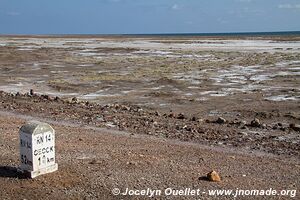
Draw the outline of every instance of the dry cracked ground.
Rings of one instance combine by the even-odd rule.
[[[111,191],[114,188],[127,189],[164,189],[170,187],[175,189],[190,188],[205,191],[212,189],[256,189],[299,190],[300,163],[299,159],[300,141],[300,41],[299,37],[229,38],[217,38],[181,37],[177,38],[161,37],[149,38],[119,37],[2,37],[0,39],[0,153],[0,196],[4,199],[148,199],[144,196],[114,196]],[[24,122],[31,119],[36,119],[50,123],[56,130],[58,172],[39,177],[33,180],[25,179],[15,170],[19,164],[18,155],[18,130]],[[212,170],[218,171],[223,179],[220,183],[209,182],[202,177]],[[232,196],[217,197],[202,193],[201,196],[181,196],[177,199],[213,199],[217,198],[232,199]],[[291,195],[284,196],[267,196],[251,197],[258,199],[290,199]],[[157,199],[173,199],[175,196],[156,196]]]

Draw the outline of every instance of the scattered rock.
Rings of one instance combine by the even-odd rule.
[[[280,127],[281,132],[282,131],[286,131],[288,129],[285,127]]]
[[[130,165],[136,166],[139,165],[136,163],[138,162],[130,161],[125,164]]]
[[[259,119],[255,118],[256,119],[252,120],[250,125],[253,127],[261,127],[261,124]]]
[[[192,128],[186,125],[182,128],[185,129],[187,131],[192,131]]]
[[[73,97],[71,101],[74,103],[77,103],[78,101],[79,100],[75,97]]]
[[[185,115],[183,113],[179,113],[177,117],[177,119],[185,119]]]
[[[197,119],[194,115],[191,119],[191,121],[197,121]]]
[[[156,110],[154,114],[157,116],[161,116],[161,114],[157,111]]]
[[[278,129],[279,128],[278,124],[276,124],[271,128],[274,130]]]
[[[49,100],[50,99],[48,95],[41,95],[41,97],[47,100]]]
[[[297,125],[293,123],[292,123],[288,126],[293,130],[299,132],[300,132],[300,125]]]
[[[292,141],[291,146],[285,143],[274,140],[265,135],[253,135],[252,131],[243,130],[239,128],[247,129],[253,127],[263,128],[264,124],[257,119],[244,121],[240,118],[227,119],[227,117],[221,113],[216,113],[215,117],[198,115],[191,116],[184,112],[184,114],[173,111],[168,111],[164,114],[146,107],[142,109],[134,105],[128,104],[113,104],[105,105],[79,100],[79,103],[75,104],[76,98],[70,98],[68,99],[45,95],[36,94],[33,96],[28,96],[29,93],[25,94],[20,93],[20,97],[11,96],[13,93],[4,93],[0,91],[0,107],[4,108],[8,110],[16,109],[22,112],[26,111],[31,113],[45,111],[41,114],[51,113],[51,117],[55,117],[55,120],[78,120],[79,123],[86,124],[92,124],[98,127],[114,128],[131,132],[135,134],[146,133],[166,138],[170,138],[182,140],[203,141],[214,144],[221,140],[219,144],[239,146],[243,146],[256,149],[261,148],[267,151],[279,153],[290,150],[292,156],[298,154],[296,148],[298,141]],[[278,135],[279,130],[286,131],[297,131],[298,134],[300,130],[300,125],[286,123],[285,120],[281,121],[278,119],[275,121],[267,120],[269,123],[266,128],[270,131],[275,124],[277,131],[273,131]],[[260,146],[255,145],[259,142],[253,142],[257,139],[263,139]],[[223,127],[230,124],[234,124],[231,128]],[[207,117],[206,123],[215,123],[213,124],[204,124],[206,117]],[[297,120],[291,120],[290,123],[295,123]],[[48,103],[53,100],[58,102]],[[24,98],[26,101],[24,105]],[[49,99],[47,102],[45,99]],[[171,118],[168,118],[169,114]],[[224,125],[218,125],[219,123]],[[80,137],[78,140],[81,141]]]
[[[219,175],[216,171],[212,171],[207,174],[207,178],[209,181],[216,182],[220,182],[221,180],[220,176]]]
[[[115,104],[114,107],[115,109],[119,109],[120,107],[120,105],[119,104]]]
[[[247,122],[243,120],[243,121],[240,122],[240,125],[244,126],[248,123]]]
[[[221,124],[222,124],[226,123],[226,119],[222,118],[223,117],[219,117],[216,121],[216,123]]]
[[[32,90],[31,88],[29,93],[32,97],[34,94],[34,93],[33,89]]]
[[[240,125],[239,128],[243,129],[247,129],[246,124],[247,126],[247,122],[245,121],[241,121],[239,125]]]
[[[107,126],[105,127],[111,128],[115,128],[116,126],[116,124],[112,122],[109,122],[105,124]]]
[[[198,120],[196,121],[200,123],[204,121],[204,119],[198,119]]]
[[[174,113],[170,113],[168,116],[168,117],[173,118],[175,117],[175,114]]]
[[[93,159],[93,160],[88,163],[90,164],[97,164],[97,160],[95,159]]]
[[[257,112],[256,115],[257,117],[266,118],[270,117],[270,115],[273,115],[271,113],[263,112]]]
[[[60,99],[57,95],[54,99],[54,101],[59,101]]]
[[[240,121],[237,119],[234,120],[229,123],[232,124],[236,125],[234,124],[240,124]]]
[[[130,107],[123,105],[121,107],[122,110],[126,111],[130,111]]]
[[[247,137],[248,135],[248,133],[244,132],[240,132],[237,134]]]
[[[300,114],[295,114],[297,113],[288,112],[290,113],[287,113],[283,116],[288,117],[294,119],[300,120]]]

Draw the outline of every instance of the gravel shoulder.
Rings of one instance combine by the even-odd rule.
[[[276,156],[264,153],[250,153],[238,149],[226,148],[216,148],[188,142],[181,142],[174,140],[158,138],[125,132],[81,125],[77,123],[59,122],[43,118],[39,118],[5,112],[0,112],[0,158],[0,195],[2,199],[148,199],[144,197],[113,196],[111,192],[112,188],[119,188],[124,192],[126,188],[137,189],[163,189],[171,187],[176,189],[189,188],[205,191],[212,189],[267,189],[271,188],[280,190],[287,189],[300,189],[300,183],[298,178],[300,170],[300,163],[298,159],[292,159],[287,156]],[[18,130],[25,121],[33,118],[48,122],[56,129],[57,160],[59,167],[59,171],[32,180],[24,179],[14,171],[18,164]],[[218,171],[223,179],[219,184],[200,179],[213,169]],[[201,199],[212,199],[217,198],[202,194]],[[195,197],[180,197],[180,199],[198,199]],[[167,199],[167,196],[157,196],[158,199]],[[232,199],[232,197],[221,197]]]

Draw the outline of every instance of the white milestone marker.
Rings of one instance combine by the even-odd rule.
[[[31,178],[35,178],[37,176],[48,173],[56,171],[58,169],[58,165],[55,161],[55,131],[50,125],[36,121],[30,121],[21,127],[19,132],[20,136],[20,154],[21,164],[20,169],[30,176]]]

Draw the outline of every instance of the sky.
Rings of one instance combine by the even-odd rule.
[[[0,34],[143,34],[166,33],[214,33],[237,32],[258,32],[281,31],[300,31],[300,0],[0,0]]]

